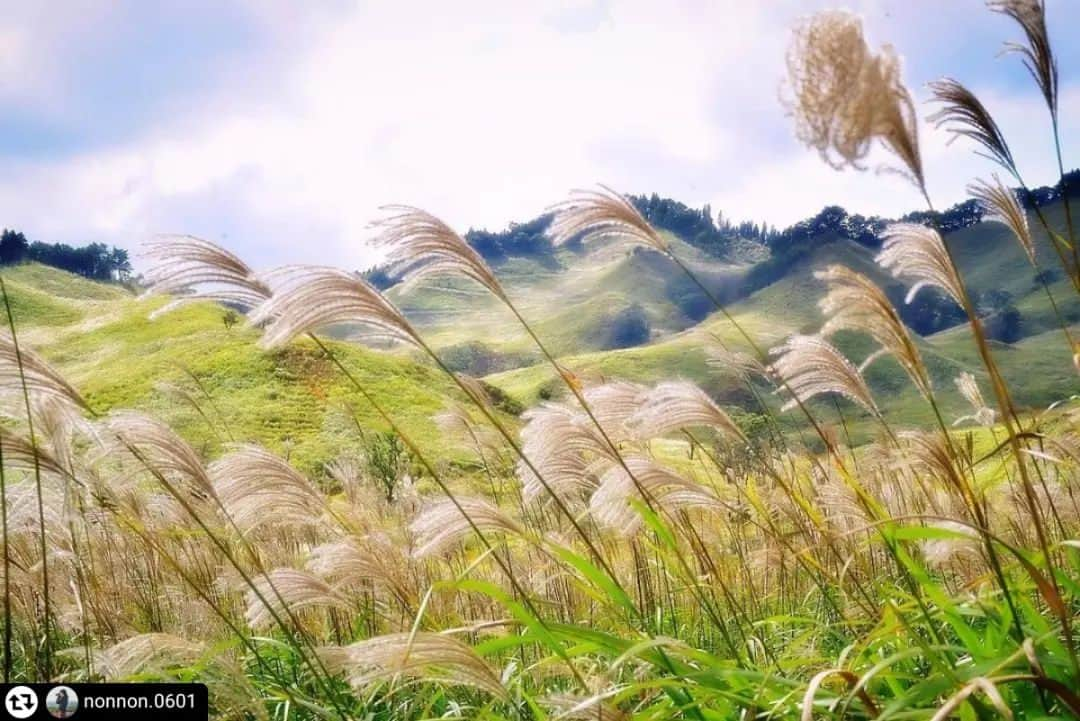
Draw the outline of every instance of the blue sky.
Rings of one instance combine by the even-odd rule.
[[[1056,174],[1046,111],[1016,56],[997,57],[1002,41],[1018,37],[1010,21],[985,11],[980,0],[868,0],[847,2],[636,2],[577,0],[549,3],[464,2],[302,3],[261,1],[7,3],[0,17],[0,151],[6,171],[0,179],[0,225],[18,227],[35,239],[71,242],[103,241],[131,247],[155,232],[186,232],[223,242],[259,266],[306,260],[360,268],[374,259],[363,241],[380,204],[409,202],[437,213],[461,230],[531,218],[574,188],[602,182],[627,192],[658,192],[697,206],[708,203],[729,217],[786,225],[833,203],[866,213],[897,214],[920,206],[917,195],[895,176],[834,172],[795,142],[778,100],[789,28],[796,18],[825,7],[846,6],[863,15],[872,45],[891,42],[905,59],[905,79],[921,102],[927,81],[951,74],[974,88],[999,118],[1031,183],[1053,183]],[[1061,101],[1067,166],[1080,166],[1080,46],[1065,31],[1080,26],[1080,2],[1049,0],[1048,11],[1062,78]],[[967,182],[994,169],[925,125],[922,133],[931,195],[939,207],[962,199]]]

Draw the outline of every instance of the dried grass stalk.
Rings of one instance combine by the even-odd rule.
[[[399,310],[375,289],[356,275],[331,267],[299,265],[284,267],[267,275],[266,279],[273,289],[273,295],[253,311],[249,319],[256,325],[267,323],[261,342],[262,347],[273,348],[286,344],[299,335],[315,331],[323,327],[338,324],[357,324],[373,339],[403,342],[419,346],[419,338]]]
[[[437,217],[418,208],[402,205],[393,205],[382,208],[388,214],[373,225],[378,231],[373,243],[389,250],[386,260],[392,274],[399,275],[408,286],[427,278],[442,276],[463,276],[480,284],[500,299],[506,300],[505,294],[494,273],[479,253],[461,236]]]
[[[520,535],[525,532],[520,525],[486,500],[474,497],[457,497],[457,505],[451,499],[442,499],[425,508],[409,526],[416,537],[417,547],[413,554],[418,559],[446,552],[474,532],[474,527],[485,534],[496,532]]]
[[[322,649],[321,654],[327,666],[333,671],[343,671],[352,686],[360,689],[401,676],[421,682],[447,683],[475,687],[503,700],[509,697],[494,671],[466,644],[450,636],[433,633],[419,632],[414,634],[402,633],[380,636],[346,646]]]
[[[982,103],[970,90],[954,79],[945,78],[930,84],[934,100],[942,105],[941,109],[928,118],[936,127],[945,129],[951,134],[950,143],[958,137],[968,137],[984,148],[989,157],[1015,176],[1018,174],[1014,159],[999,126]]]
[[[855,330],[869,335],[900,364],[924,397],[931,398],[931,381],[918,349],[894,307],[879,287],[867,277],[844,266],[832,265],[825,270],[815,273],[815,277],[827,283],[827,293],[819,302],[819,306],[828,319],[819,332],[822,337],[829,337],[841,330]],[[874,353],[858,369],[863,370],[880,354]]]
[[[794,335],[782,345],[769,352],[776,357],[770,368],[785,381],[787,390],[795,396],[782,406],[782,410],[789,410],[797,406],[799,401],[805,402],[819,395],[834,393],[847,398],[879,418],[880,413],[860,372],[842,353],[823,338],[816,336]]]
[[[209,241],[186,235],[163,235],[146,242],[144,256],[155,262],[143,275],[147,288],[143,296],[164,294],[181,296],[154,312],[153,317],[195,300],[205,300],[235,305],[251,310],[269,297],[270,290],[245,263],[232,253]]]
[[[668,243],[645,219],[630,200],[608,187],[601,185],[598,190],[574,190],[568,199],[548,209],[555,214],[547,233],[555,245],[562,245],[578,237],[584,243],[600,237],[611,237],[631,243],[645,246],[663,253],[669,252]]]
[[[1021,205],[1015,193],[1003,184],[995,173],[992,183],[984,180],[977,180],[968,186],[968,193],[978,201],[984,213],[984,220],[1002,223],[1010,229],[1032,266],[1036,265],[1036,251],[1026,212]]]
[[[921,189],[925,184],[917,130],[917,120],[911,95],[900,79],[900,62],[891,46],[885,45],[879,54],[872,53],[864,39],[861,20],[854,15],[841,11],[825,11],[806,19],[795,29],[787,60],[789,81],[793,96],[786,103],[795,120],[797,137],[805,144],[817,150],[825,162],[838,169],[848,166],[859,169],[876,139],[899,158],[903,166],[902,173]]]
[[[886,227],[882,249],[875,260],[895,277],[914,282],[905,298],[905,302],[910,302],[922,287],[936,287],[943,291],[961,305],[964,294],[962,282],[950,258],[942,238],[938,232],[930,227],[911,223],[896,223]]]

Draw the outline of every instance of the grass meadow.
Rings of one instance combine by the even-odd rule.
[[[141,297],[30,264],[3,270],[0,348],[4,681],[177,680],[207,683],[214,719],[332,720],[479,719],[803,719],[1080,719],[1080,406],[1074,396],[1080,356],[1070,315],[1080,293],[1076,207],[1066,189],[1050,211],[1027,202],[1022,175],[988,109],[956,80],[935,84],[937,132],[950,132],[997,164],[972,190],[1010,270],[983,277],[987,235],[939,232],[933,220],[889,225],[876,256],[836,243],[807,261],[806,269],[731,309],[715,296],[709,318],[689,328],[666,316],[671,335],[638,349],[580,351],[568,340],[601,316],[572,310],[569,286],[522,299],[455,230],[419,208],[390,206],[375,237],[403,284],[385,295],[354,273],[318,265],[255,271],[226,248],[188,236],[151,240]],[[831,164],[858,173],[873,147],[933,206],[919,152],[920,120],[892,49],[870,49],[855,16],[831,11],[807,19],[793,34],[785,99],[798,137]],[[551,241],[606,244],[609,261],[585,277],[621,299],[651,298],[650,271],[658,257],[708,294],[698,262],[676,238],[655,229],[622,194],[601,185],[552,205]],[[989,8],[1016,20],[1019,53],[1047,106],[1057,150],[1057,75],[1042,5],[1032,0],[997,0]],[[1022,302],[1030,335],[1012,346],[989,339],[972,299],[970,283],[1022,289],[1045,267],[1058,275]],[[966,313],[966,324],[925,339],[912,333],[880,286],[884,279],[943,296]],[[476,336],[536,360],[534,365],[472,379],[447,365],[445,348]],[[421,290],[435,280],[452,283],[464,305]],[[460,313],[463,325],[428,334],[429,318]],[[825,289],[816,305],[805,302],[810,283]]]

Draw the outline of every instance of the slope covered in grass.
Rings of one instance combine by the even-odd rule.
[[[363,427],[378,423],[316,350],[303,344],[271,354],[256,349],[254,331],[224,328],[220,310],[209,305],[188,307],[152,323],[146,317],[153,303],[141,303],[123,288],[95,283],[54,269],[28,264],[4,270],[14,314],[27,340],[57,362],[103,410],[123,406],[154,407],[200,443],[216,446],[230,437],[261,441],[314,466],[357,426],[343,409],[352,400]],[[604,240],[541,257],[508,257],[495,268],[516,306],[560,362],[587,380],[628,379],[648,383],[673,377],[692,379],[729,406],[755,413],[759,402],[738,380],[706,361],[706,347],[717,342],[746,347],[740,335],[671,261],[654,252]],[[1061,324],[1080,321],[1080,303],[1069,283],[1051,270],[1048,284],[1058,306],[1055,312],[1021,249],[1003,226],[983,222],[949,234],[948,240],[974,296],[1017,309],[1020,335],[1013,343],[995,343],[995,351],[1022,407],[1037,408],[1079,391]],[[463,281],[440,279],[390,293],[452,368],[483,376],[524,404],[561,395],[565,389],[511,313],[482,289]],[[884,273],[874,261],[874,250],[828,231],[815,238],[814,247],[769,284],[744,297],[740,294],[750,266],[724,263],[669,235],[675,251],[763,349],[775,346],[791,333],[815,333],[823,320],[817,306],[825,287],[813,274],[832,264],[843,264],[871,277],[895,298],[902,298],[904,285]],[[387,355],[342,342],[338,348],[422,441],[440,445],[430,417],[452,396],[445,378],[401,353]],[[986,380],[968,329],[962,325],[918,340],[949,416],[967,412],[951,381],[963,370]],[[922,426],[934,418],[893,360],[883,358],[868,369],[867,378],[891,421]],[[639,307],[649,326],[647,340],[633,348],[612,347],[613,319],[630,306]],[[201,394],[189,371],[203,384],[223,416],[206,419],[165,385]],[[856,362],[872,351],[868,339],[845,333],[836,342]],[[869,419],[841,402],[838,407],[861,439],[875,433]],[[1033,217],[1039,263],[1052,270],[1058,261]],[[1063,220],[1059,204],[1043,208],[1052,224]],[[348,328],[334,333],[349,338]]]
[[[515,305],[553,353],[561,354],[610,349],[618,345],[609,332],[615,314],[638,305],[648,319],[650,339],[661,339],[698,323],[709,311],[707,299],[671,261],[652,251],[603,241],[580,248],[558,250],[554,255],[540,258],[513,257],[496,264],[495,270]],[[389,294],[438,348],[447,348],[471,342],[484,344],[493,354],[535,354],[535,348],[522,328],[505,308],[477,286],[459,281],[435,280],[410,288],[394,288]],[[716,293],[733,284],[745,268],[712,260],[696,249],[668,235],[681,256]]]
[[[718,396],[748,408],[747,393],[706,364],[703,348],[716,334],[730,343],[740,336],[675,264],[655,252],[603,240],[574,249],[561,248],[551,256],[506,258],[494,268],[517,307],[553,353],[582,375],[653,382],[673,375],[693,379]],[[844,264],[870,277],[887,292],[909,320],[941,317],[923,325],[923,333],[955,322],[961,325],[919,341],[947,406],[959,413],[963,404],[953,390],[952,378],[961,371],[983,372],[959,309],[931,292],[922,292],[913,307],[903,305],[907,284],[889,276],[874,262],[875,249],[847,238],[827,223],[803,241],[810,250],[760,266],[724,263],[667,233],[676,253],[765,349],[794,332],[815,333],[823,320],[817,306],[825,287],[813,274],[831,264]],[[1021,368],[1029,355],[1037,368],[1044,359],[1057,359],[1067,348],[1062,326],[1080,322],[1080,300],[1062,275],[1056,255],[1033,212],[1030,220],[1040,264],[1058,308],[1049,301],[1038,275],[1007,228],[997,223],[977,223],[948,234],[948,242],[992,334],[1010,342],[1001,345],[1005,365]],[[462,281],[434,281],[416,288],[395,289],[390,293],[455,368],[488,378],[525,404],[560,392],[561,384],[512,315],[482,289]],[[903,423],[933,420],[893,362],[887,360],[874,364],[867,373],[873,387]],[[1017,401],[1026,406],[1038,407],[1076,389],[1073,379],[1059,371],[1039,379],[1021,380]],[[647,331],[631,343],[616,343],[618,319],[634,307],[647,319]],[[841,337],[839,345],[857,361],[870,347],[856,338]],[[1051,225],[1064,223],[1060,200],[1042,207]]]
[[[286,455],[304,470],[317,473],[340,453],[359,448],[362,432],[386,427],[327,357],[309,341],[299,341],[282,350],[264,351],[257,346],[258,333],[241,325],[226,329],[221,308],[206,303],[192,304],[151,320],[149,314],[163,299],[139,300],[122,288],[91,282],[51,268],[29,265],[3,270],[21,337],[61,370],[100,415],[122,407],[151,411],[212,457],[230,442],[258,442]],[[455,455],[438,432],[432,419],[455,396],[444,374],[399,354],[389,355],[339,341],[330,345],[349,369],[433,458],[454,460]]]
[[[1023,407],[1041,408],[1080,389],[1062,327],[1024,254],[1005,228],[984,222],[948,236],[974,295],[1004,290],[1020,313],[1020,339],[1013,343],[994,342],[995,354],[1016,391],[1016,402]],[[727,306],[730,314],[763,349],[776,345],[791,333],[814,333],[824,321],[817,304],[826,289],[813,274],[832,264],[842,264],[868,276],[896,297],[903,297],[903,285],[883,272],[874,261],[874,250],[836,236],[822,238],[818,247],[777,281]],[[718,397],[751,409],[757,404],[739,381],[706,362],[706,347],[720,341],[729,346],[746,348],[745,342],[730,321],[717,312],[691,328],[643,347],[616,351],[572,354],[562,358],[564,365],[585,378],[622,378],[646,383],[669,377],[690,378]],[[952,381],[962,371],[972,372],[985,383],[985,374],[966,323],[917,340],[949,417],[968,412]],[[932,413],[892,359],[881,359],[868,368],[867,379],[890,420],[901,424],[924,425],[934,422]],[[547,365],[540,365],[492,374],[487,379],[525,403],[562,393],[561,384]],[[1080,318],[1080,303],[1068,281],[1058,280],[1049,288],[1067,325]],[[873,350],[867,338],[842,333],[835,342],[856,362]],[[873,423],[852,408],[850,420],[862,439],[873,433]],[[1050,269],[1057,262],[1044,238],[1037,232],[1039,261]],[[1050,217],[1059,211],[1051,206]]]
[[[122,288],[94,282],[64,271],[34,263],[30,263],[5,268],[3,274],[9,301],[16,323],[34,326],[43,326],[53,328],[72,325],[89,317],[112,301],[125,297],[127,293]]]

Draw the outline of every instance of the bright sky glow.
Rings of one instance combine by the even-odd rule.
[[[366,225],[384,203],[408,203],[429,209],[462,230],[530,219],[574,188],[602,182],[626,192],[657,192],[696,206],[708,203],[729,217],[787,225],[833,203],[859,212],[892,215],[920,207],[918,194],[895,176],[834,172],[795,142],[778,100],[789,28],[798,16],[838,3],[784,1],[626,2],[621,1],[304,3],[249,0],[162,3],[68,3],[8,3],[0,17],[0,152],[0,225],[22,229],[32,239],[77,243],[101,241],[131,248],[156,231],[191,233],[224,243],[260,267],[301,260],[361,268],[373,260],[363,241]],[[996,57],[1004,40],[1018,38],[1011,21],[984,10],[981,0],[852,0],[845,4],[863,15],[872,44],[892,42],[905,59],[905,78],[921,102],[926,99],[925,82],[948,74],[975,88],[1002,125],[1025,174],[1033,184],[1053,184],[1057,176],[1046,109],[1016,56]],[[1061,108],[1067,166],[1080,166],[1080,48],[1067,31],[1080,26],[1080,2],[1050,0],[1048,13],[1062,78]],[[968,180],[994,170],[966,146],[923,127],[929,190],[939,208],[961,200]]]

